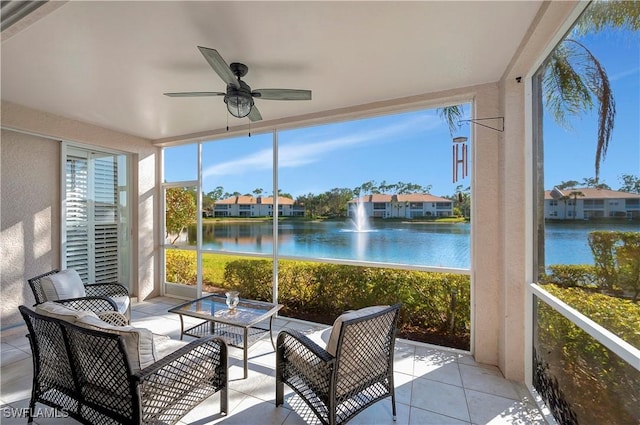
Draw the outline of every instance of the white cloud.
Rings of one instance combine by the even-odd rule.
[[[610,77],[610,81],[614,81],[619,80],[632,75],[636,75],[640,72],[640,68],[639,67],[635,67],[618,73]]]
[[[296,140],[295,144],[283,145],[279,147],[278,156],[278,163],[281,168],[292,168],[299,167],[323,160],[327,155],[346,149],[365,144],[393,142],[395,138],[406,135],[407,131],[420,132],[432,130],[444,124],[438,116],[426,112],[408,117],[398,117],[398,121],[386,126],[375,127],[363,132],[354,132],[343,135],[337,135],[318,141],[307,141],[303,139]],[[272,168],[272,149],[264,149],[246,157],[210,166],[203,170],[203,176],[242,174],[248,172]],[[309,139],[314,137],[309,135]]]

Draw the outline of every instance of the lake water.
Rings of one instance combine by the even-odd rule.
[[[351,221],[328,221],[320,222],[298,221],[284,221],[279,228],[279,255],[367,261],[459,268],[470,268],[470,223],[437,224],[433,223],[407,223],[376,221],[372,223],[370,231],[356,232]],[[546,225],[546,264],[593,264],[593,259],[586,237],[590,231],[601,230],[640,231],[638,224],[629,222],[612,224],[608,223],[579,222],[567,224],[550,223]],[[230,252],[271,254],[273,249],[272,224],[265,222],[226,222],[203,225],[203,248]]]

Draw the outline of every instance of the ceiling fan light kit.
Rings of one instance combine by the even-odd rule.
[[[163,93],[167,96],[174,97],[224,96],[224,101],[230,114],[238,118],[248,117],[250,121],[258,121],[262,119],[261,115],[254,103],[253,97],[268,100],[311,100],[311,91],[294,89],[260,89],[252,91],[249,85],[240,79],[248,73],[248,67],[244,64],[235,62],[228,65],[216,50],[203,47],[198,48],[212,68],[227,85],[227,92],[197,92]]]
[[[223,101],[227,104],[227,108],[230,114],[238,118],[246,117],[250,113],[254,103],[249,86],[245,83],[239,80],[241,86],[239,89],[232,86],[228,86],[226,95]]]

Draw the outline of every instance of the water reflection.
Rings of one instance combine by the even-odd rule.
[[[334,221],[290,221],[281,223],[279,229],[279,255],[327,258],[462,268],[468,268],[470,263],[469,241],[470,237],[470,227],[469,223],[447,224],[424,224],[389,222],[373,222],[366,231],[354,231],[348,219]],[[203,225],[203,248],[234,252],[247,252],[269,254],[273,249],[273,232],[271,222],[219,222]],[[190,233],[190,243],[195,244],[195,228]]]

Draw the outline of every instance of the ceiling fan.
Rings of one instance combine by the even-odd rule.
[[[254,103],[254,98],[269,100],[311,100],[311,91],[294,89],[262,89],[252,90],[248,84],[240,79],[248,73],[248,68],[245,64],[233,62],[229,66],[216,50],[199,46],[198,48],[213,69],[227,85],[227,92],[189,92],[163,93],[170,97],[192,97],[215,96],[223,96],[229,113],[238,118],[248,117],[251,121],[258,121],[263,118]]]

